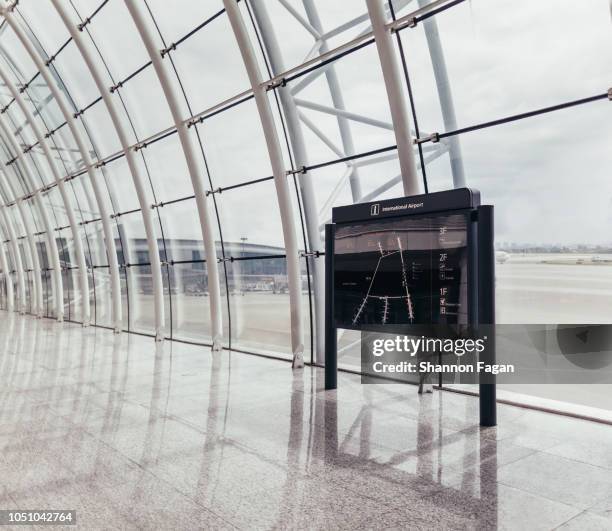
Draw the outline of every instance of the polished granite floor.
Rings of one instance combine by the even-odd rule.
[[[293,373],[287,363],[243,354],[213,353],[202,347],[166,342],[157,346],[152,339],[19,316],[0,312],[0,508],[76,509],[80,529],[219,529],[612,529],[612,427],[508,406],[499,405],[499,428],[478,428],[478,402],[474,398],[442,391],[420,397],[412,386],[361,385],[357,376],[340,373],[338,392],[323,391],[323,370],[308,368]]]

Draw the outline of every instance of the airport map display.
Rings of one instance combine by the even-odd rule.
[[[467,300],[468,286],[468,220],[465,212],[439,215],[414,216],[338,224],[335,233],[335,262],[334,266],[335,320],[337,328],[362,329],[370,325],[417,324],[463,324],[468,322]]]

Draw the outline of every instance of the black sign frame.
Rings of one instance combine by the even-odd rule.
[[[364,223],[390,218],[414,218],[421,215],[446,216],[453,214],[466,214],[469,223],[467,239],[468,257],[468,324],[475,326],[482,324],[493,325],[495,321],[495,292],[494,287],[495,269],[493,205],[480,205],[480,194],[477,190],[462,188],[452,190],[332,208],[332,221],[325,228],[325,389],[337,389],[337,331],[335,319],[334,261],[335,249],[335,233],[337,225],[359,222]],[[496,426],[496,386],[494,382],[480,385],[480,426]],[[495,363],[495,352],[494,337],[487,352],[487,363]],[[393,325],[389,325],[390,332]]]

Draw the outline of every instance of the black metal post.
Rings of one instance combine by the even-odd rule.
[[[337,330],[335,326],[334,311],[334,247],[335,223],[325,225],[325,390],[337,389]]]
[[[494,239],[494,209],[492,205],[483,205],[478,207],[478,325],[495,325],[495,262]],[[493,426],[497,425],[496,406],[496,390],[495,375],[486,374],[487,382],[479,384],[480,402],[480,426]],[[487,348],[484,352],[486,359],[481,360],[488,364],[495,364],[495,332],[493,326],[487,326],[490,330],[488,334]]]

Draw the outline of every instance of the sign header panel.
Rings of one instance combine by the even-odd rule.
[[[332,208],[332,223],[347,223],[372,219],[406,216],[407,215],[476,208],[480,205],[480,195],[478,191],[465,188],[407,197],[397,198],[367,203],[362,203],[346,206]]]

